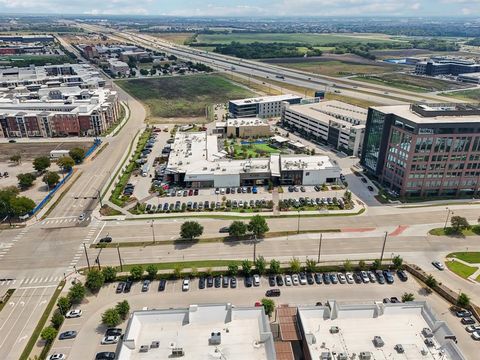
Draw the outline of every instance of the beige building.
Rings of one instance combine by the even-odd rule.
[[[247,138],[251,138],[268,137],[272,136],[272,131],[267,121],[259,118],[231,118],[233,119],[228,119],[224,122],[218,122],[216,125],[216,129],[215,133],[219,134],[223,134],[228,137]]]

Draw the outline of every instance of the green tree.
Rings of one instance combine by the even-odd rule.
[[[352,199],[352,195],[350,191],[348,190],[346,190],[344,194],[344,198],[346,202],[346,203],[350,203]]]
[[[21,155],[19,154],[15,154],[11,156],[10,156],[9,160],[14,163],[16,164],[14,165],[19,165],[21,162]]]
[[[188,239],[192,240],[202,235],[203,233],[203,226],[198,223],[199,222],[193,221],[185,221],[181,226],[181,230],[180,235],[182,239]]]
[[[17,175],[18,183],[19,187],[22,189],[27,189],[31,187],[36,178],[34,174],[30,173],[22,173]]]
[[[196,267],[191,267],[191,269],[190,273],[192,277],[197,277],[198,275],[198,268]]]
[[[433,289],[438,286],[437,280],[431,275],[428,275],[426,279],[425,280],[425,284],[429,287]]]
[[[364,260],[360,260],[358,264],[358,268],[362,271],[366,269],[366,264]]]
[[[140,70],[140,74],[143,76],[145,76],[149,74],[148,70],[141,68]]]
[[[51,163],[50,158],[46,156],[40,156],[42,157],[38,157],[33,160],[33,167],[36,171],[41,173],[45,171],[46,169],[50,167]]]
[[[78,164],[82,162],[85,156],[85,151],[84,149],[79,147],[74,147],[76,148],[72,148],[69,152],[69,156],[73,159],[76,164]]]
[[[121,321],[121,317],[116,308],[110,308],[105,311],[102,315],[102,323],[107,326],[109,327],[113,327],[118,325]]]
[[[292,257],[292,258],[289,262],[290,271],[293,273],[297,273],[300,271],[301,267],[301,263],[299,259],[295,257]]]
[[[45,328],[44,328],[41,333],[40,336],[42,339],[48,343],[52,343],[55,339],[58,333],[58,332],[53,326],[49,326]]]
[[[63,324],[64,318],[64,317],[61,312],[57,309],[53,314],[51,319],[51,323],[54,328],[58,330],[61,326]]]
[[[24,196],[18,197],[18,196],[12,199],[11,198],[10,205],[9,203],[11,213],[16,216],[22,216],[32,211],[35,207],[35,202],[29,198]]]
[[[88,271],[86,280],[85,285],[90,291],[95,293],[96,292],[100,290],[100,289],[104,284],[105,280],[101,271],[97,269],[90,269],[92,270]]]
[[[267,298],[263,298],[261,301],[262,305],[264,308],[266,314],[270,317],[275,309],[275,304],[273,300]]]
[[[230,263],[228,266],[228,274],[231,276],[236,276],[238,273],[238,265],[235,263]]]
[[[392,262],[394,266],[395,269],[401,269],[403,264],[403,258],[398,255],[397,255],[393,257]]]
[[[104,279],[105,282],[111,282],[115,281],[117,273],[117,271],[114,267],[108,266],[102,268],[102,272]]]
[[[174,269],[174,277],[178,279],[179,278],[181,277],[183,268],[181,264],[175,264],[173,271]]]
[[[242,272],[245,276],[249,276],[251,274],[252,270],[252,265],[250,261],[246,259],[242,261]]]
[[[271,274],[278,274],[280,271],[280,262],[278,260],[274,259],[272,259],[269,264],[269,269]]]
[[[68,298],[72,304],[77,304],[81,303],[85,296],[86,292],[85,287],[82,283],[78,282],[77,282],[70,288],[68,294]]]
[[[344,263],[343,265],[344,269],[346,272],[350,272],[351,271],[353,266],[352,265],[351,261],[347,259]]]
[[[457,305],[466,308],[464,307],[468,307],[470,304],[470,297],[466,294],[462,292],[461,292],[458,297],[457,300]]]
[[[371,264],[372,270],[378,270],[380,268],[381,264],[381,263],[380,259],[375,259],[372,264],[372,266]]]
[[[233,237],[240,237],[246,234],[247,230],[247,225],[242,221],[233,221],[229,227],[229,235]]]
[[[57,306],[60,312],[64,315],[68,312],[71,307],[71,303],[68,297],[59,297],[57,301]]]
[[[253,234],[259,237],[263,236],[263,235],[269,231],[269,228],[265,218],[259,215],[254,215],[251,219],[248,225],[248,230]]]
[[[130,311],[130,306],[127,300],[123,300],[125,301],[118,302],[115,308],[122,319],[124,320],[127,318]]]
[[[414,301],[415,299],[414,295],[413,293],[409,293],[405,292],[402,296],[401,300],[403,301],[401,302],[405,302]]]
[[[266,261],[263,256],[258,256],[255,261],[255,268],[258,273],[258,274],[262,275],[265,273],[266,269]]]
[[[58,166],[66,172],[70,171],[73,167],[75,165],[75,161],[69,156],[61,156],[56,162]]]
[[[140,265],[136,265],[132,267],[130,271],[130,276],[133,281],[136,281],[141,279],[143,275],[144,271],[142,266]]]
[[[157,266],[153,264],[151,264],[146,267],[146,271],[149,279],[153,280],[156,277],[158,270]]]
[[[154,68],[153,67],[150,71],[150,75],[152,75],[152,76],[156,74],[156,69]]]
[[[48,186],[49,189],[53,188],[59,181],[60,180],[60,176],[55,172],[50,172],[45,173],[42,179],[44,183]]]
[[[465,217],[457,216],[452,216],[451,221],[451,225],[455,232],[457,232],[457,233],[464,229],[469,228],[470,225]]]
[[[311,259],[307,259],[306,262],[306,270],[309,272],[315,272],[317,264],[315,260]]]

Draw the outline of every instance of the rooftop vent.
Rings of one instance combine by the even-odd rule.
[[[338,353],[336,359],[339,360],[347,360],[348,358],[347,354],[345,353]]]
[[[211,332],[211,335],[209,339],[209,345],[220,345],[221,343],[221,333],[219,332]]]
[[[161,341],[152,341],[151,346],[150,344],[150,349],[157,348],[159,348],[160,342]]]
[[[384,346],[384,342],[380,336],[374,336],[373,342],[376,348],[377,347],[382,347]]]
[[[149,346],[147,345],[141,345],[139,351],[139,352],[144,353],[149,351]]]
[[[173,348],[172,350],[171,357],[183,357],[185,354],[183,348],[177,347],[178,348]]]
[[[372,353],[370,352],[360,352],[359,355],[359,359],[362,360],[370,360],[372,357]]]

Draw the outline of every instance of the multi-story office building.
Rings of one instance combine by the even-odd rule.
[[[264,97],[243,99],[239,100],[231,100],[229,103],[229,112],[231,116],[236,118],[251,117],[261,117],[259,118],[278,117],[281,115],[283,101],[292,104],[299,104],[302,98],[298,96],[290,94],[285,95],[270,96]]]
[[[480,107],[469,104],[416,104],[370,107],[368,114],[361,163],[367,172],[376,177],[383,186],[402,196],[431,196],[440,195],[449,196],[470,195],[478,193],[480,185]]]
[[[480,64],[476,63],[473,61],[469,60],[446,58],[433,58],[427,61],[418,62],[415,67],[415,73],[421,75],[435,76],[440,75],[455,75],[455,76],[466,73],[480,72]]]
[[[361,154],[367,111],[359,107],[333,100],[296,105],[284,104],[281,121],[283,125],[288,127],[298,132],[308,139],[328,144],[335,148],[357,156]]]

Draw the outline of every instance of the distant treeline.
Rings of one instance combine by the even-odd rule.
[[[240,58],[251,59],[279,58],[304,56],[305,54],[308,56],[318,56],[322,55],[322,51],[301,43],[261,43],[257,42],[244,44],[237,42],[232,42],[229,44],[217,44],[214,50],[215,52],[227,55],[235,56]],[[300,47],[307,48],[306,52],[299,49]]]
[[[472,39],[468,41],[465,43],[466,45],[475,46],[480,46],[480,37],[479,37]]]

